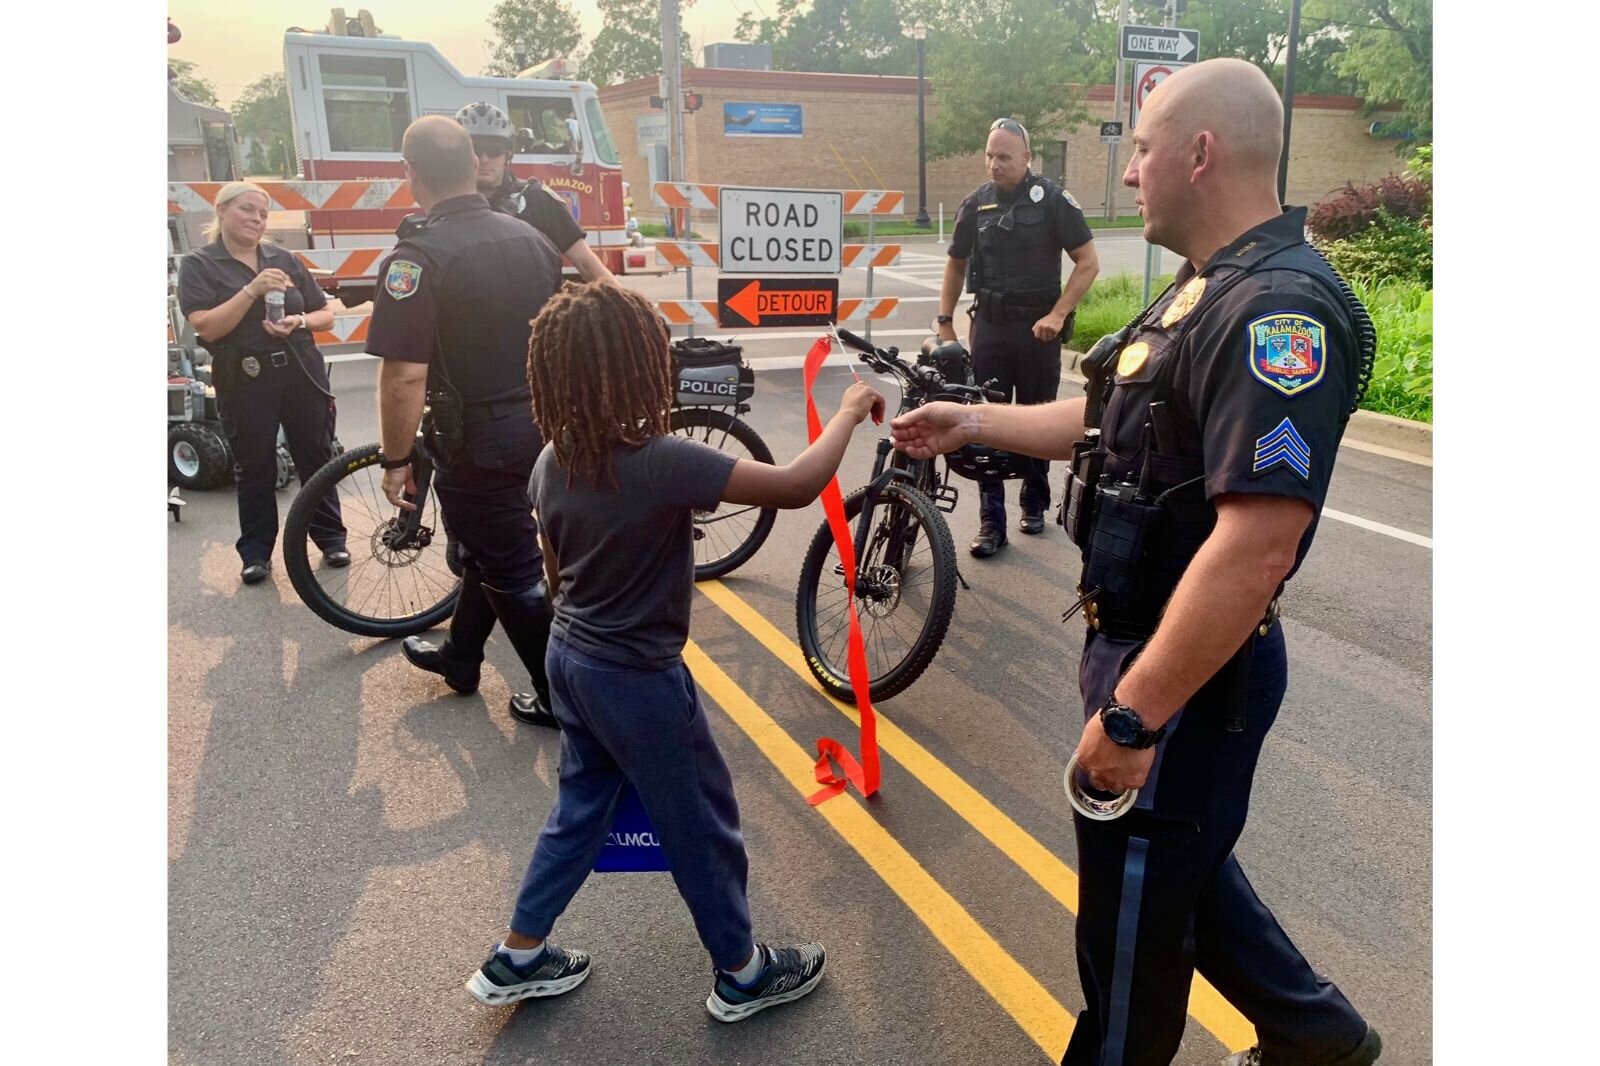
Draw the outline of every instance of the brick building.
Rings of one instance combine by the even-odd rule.
[[[704,108],[685,116],[687,172],[691,180],[730,185],[811,188],[889,188],[907,193],[906,215],[914,218],[917,207],[917,78],[703,68],[690,68],[684,74],[686,91],[703,94]],[[1393,141],[1371,137],[1355,97],[1301,95],[1295,100],[1287,199],[1294,204],[1310,204],[1348,181],[1371,181],[1402,168]],[[1074,132],[1032,131],[1036,170],[1065,183],[1088,214],[1104,213],[1108,146],[1099,143],[1098,121],[1112,119],[1114,96],[1112,86],[1090,87],[1085,104],[1091,119]],[[649,97],[659,92],[656,78],[645,78],[600,89],[600,97],[641,217],[659,217],[662,211],[649,198],[646,154],[637,133],[637,119],[652,117],[664,124],[665,113],[649,108]],[[959,201],[984,179],[981,142],[971,154],[928,162],[928,211],[935,218],[942,202],[948,224]],[[802,131],[798,136],[731,136],[724,130],[724,104],[771,105],[796,119]],[[1118,185],[1118,213],[1133,214],[1133,191]],[[931,78],[927,84],[928,121],[937,114],[937,95]],[[1124,141],[1119,159],[1119,175],[1130,144]]]

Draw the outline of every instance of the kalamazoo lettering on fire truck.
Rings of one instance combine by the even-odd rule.
[[[647,269],[647,253],[629,243],[621,161],[593,84],[570,79],[573,64],[560,58],[511,78],[464,76],[430,44],[378,33],[369,13],[347,20],[337,8],[326,32],[292,29],[285,34],[285,66],[297,158],[303,180],[404,179],[400,141],[408,123],[425,114],[452,115],[468,102],[485,101],[503,109],[523,134],[512,158],[513,173],[521,179],[534,177],[567,201],[590,246],[614,274]],[[310,243],[319,248],[368,248],[393,245],[393,231],[409,210],[314,210],[307,213]]]

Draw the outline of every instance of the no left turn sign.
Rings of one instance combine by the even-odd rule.
[[[1134,67],[1134,90],[1132,94],[1129,127],[1130,132],[1137,127],[1142,108],[1149,95],[1162,80],[1189,64],[1172,62],[1155,63],[1151,62],[1135,62]]]

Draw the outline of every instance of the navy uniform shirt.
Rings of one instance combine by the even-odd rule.
[[[421,228],[409,220],[402,227],[403,237],[382,266],[365,350],[379,358],[442,365],[452,384],[466,402],[487,401],[525,395],[529,324],[560,284],[560,256],[548,239],[522,222],[492,210],[483,196],[473,193],[437,202]]]
[[[185,318],[193,312],[213,309],[225,303],[265,269],[276,268],[287,274],[293,283],[285,292],[285,316],[315,312],[327,306],[327,297],[300,261],[289,250],[263,242],[255,249],[258,267],[254,270],[232,256],[219,237],[209,244],[184,256],[179,267],[178,296],[180,309]],[[286,339],[268,334],[262,326],[266,316],[265,299],[258,297],[230,333],[208,344],[233,346],[242,354],[263,354],[284,350],[289,341],[312,344],[311,332],[302,327],[297,329]]]
[[[491,206],[498,210],[522,219],[549,238],[558,251],[565,251],[584,238],[585,232],[577,223],[567,200],[541,184],[532,182],[525,185],[518,183],[508,185],[503,191],[490,198]]]
[[[1069,253],[1091,240],[1093,235],[1080,208],[1068,192],[1055,182],[1030,172],[1009,195],[995,191],[995,206],[985,206],[986,194],[993,186],[992,182],[986,183],[962,200],[957,210],[948,254],[952,259],[968,260],[976,249],[979,213],[1001,215],[1037,185],[1042,191],[1037,207],[1049,227],[1052,244]]]
[[[1336,291],[1289,264],[1334,276],[1304,241],[1305,209],[1294,209],[1244,234],[1218,252],[1198,271],[1184,262],[1171,289],[1153,304],[1122,350],[1102,425],[1109,473],[1135,481],[1143,464],[1148,404],[1158,398],[1157,376],[1171,375],[1166,397],[1176,408],[1175,424],[1185,480],[1195,478],[1209,501],[1222,494],[1268,494],[1304,499],[1320,514],[1355,388],[1359,356],[1353,315]],[[1205,290],[1271,256],[1266,267],[1241,279],[1207,305]],[[1311,543],[1315,519],[1301,541],[1296,567]]]

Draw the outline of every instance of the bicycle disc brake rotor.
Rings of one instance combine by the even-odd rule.
[[[893,613],[900,601],[900,574],[898,570],[885,564],[867,568],[862,574],[857,588],[861,593],[859,601],[866,612],[874,617],[885,617]]]
[[[403,534],[404,518],[394,517],[378,525],[371,536],[371,550],[373,557],[386,566],[393,568],[412,565],[431,543],[433,532],[432,528],[420,525],[404,547],[396,547],[395,543]]]

